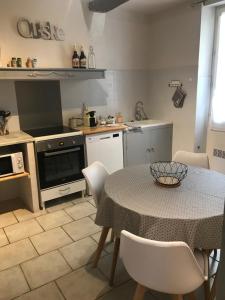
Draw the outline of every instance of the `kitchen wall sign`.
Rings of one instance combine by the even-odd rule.
[[[52,40],[63,41],[65,38],[65,34],[62,28],[52,24],[48,21],[44,22],[32,22],[29,20],[25,18],[20,18],[17,23],[17,29],[19,34],[24,38],[42,39],[47,40]]]

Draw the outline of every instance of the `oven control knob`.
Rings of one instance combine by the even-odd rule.
[[[75,139],[74,141],[73,139],[72,144],[75,145],[76,143]]]
[[[51,144],[47,144],[47,148],[50,149],[52,148]]]

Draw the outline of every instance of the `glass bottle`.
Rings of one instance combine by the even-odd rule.
[[[96,69],[95,52],[94,54],[93,46],[91,46],[89,47],[88,62],[88,68],[91,69]]]
[[[80,68],[86,68],[87,66],[87,59],[85,54],[84,51],[83,47],[81,45],[80,58]]]
[[[0,48],[0,68],[3,67],[2,58],[1,46]]]
[[[74,52],[72,58],[72,67],[75,68],[79,68],[80,60],[79,56],[77,52],[76,46],[74,46]]]

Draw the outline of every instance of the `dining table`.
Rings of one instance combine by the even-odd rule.
[[[154,240],[163,241],[182,241],[188,244],[191,249],[199,248],[206,249],[217,249],[221,248],[223,221],[224,216],[225,188],[225,175],[212,170],[190,166],[189,165],[187,175],[179,186],[172,188],[157,185],[150,171],[150,164],[127,167],[108,176],[105,182],[104,188],[99,203],[95,222],[97,225],[112,228],[116,233],[125,230],[142,237]]]

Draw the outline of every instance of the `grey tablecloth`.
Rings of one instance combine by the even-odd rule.
[[[225,175],[213,171],[200,168],[189,167],[188,174],[179,187],[175,188],[168,188],[157,186],[150,174],[149,165],[142,165],[123,169],[116,172],[108,177],[105,184],[105,188],[100,201],[96,217],[96,224],[103,226],[108,226],[120,231],[125,229],[133,233],[146,238],[163,241],[185,241],[192,249],[197,248],[212,249],[221,247],[224,202],[225,194]]]

